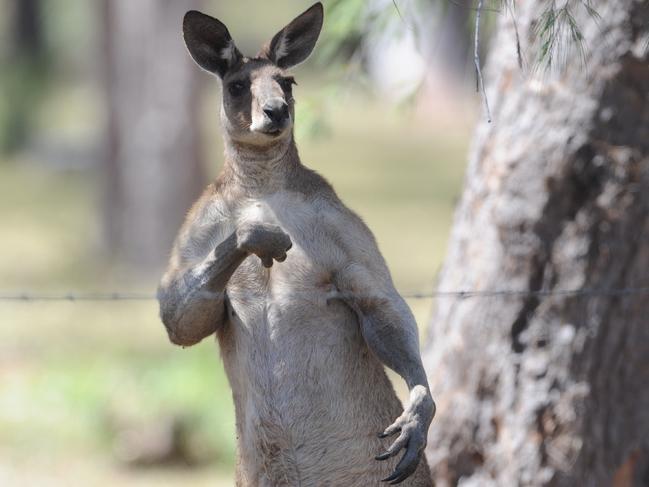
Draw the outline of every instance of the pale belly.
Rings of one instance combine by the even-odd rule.
[[[245,476],[240,485],[293,485],[370,485],[388,475],[392,462],[378,463],[372,458],[389,444],[376,435],[390,424],[401,412],[401,406],[381,365],[365,345],[355,313],[339,299],[327,300],[334,288],[320,275],[301,275],[300,286],[290,285],[295,276],[284,275],[277,267],[269,272],[249,263],[233,281],[235,285],[228,291],[230,318],[227,328],[220,335],[221,352],[232,388],[236,411],[241,475]],[[253,280],[250,276],[257,272],[266,274]],[[299,266],[293,266],[294,272],[300,272]]]

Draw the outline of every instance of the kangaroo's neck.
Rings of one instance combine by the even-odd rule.
[[[234,141],[227,136],[225,138],[225,156],[224,171],[228,172],[233,183],[250,194],[261,194],[275,191],[285,186],[287,179],[301,163],[292,133],[290,137],[284,138],[263,147]]]

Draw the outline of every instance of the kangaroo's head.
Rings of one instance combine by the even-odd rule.
[[[312,52],[320,32],[323,20],[323,7],[319,1],[292,21],[275,35],[269,43],[253,58],[243,56],[237,48],[226,26],[218,20],[196,11],[188,11],[184,18],[183,29],[185,42],[192,57],[200,67],[219,76],[223,83],[221,116],[223,125],[230,139],[237,142],[259,146],[269,145],[291,136],[294,120],[294,100],[292,94],[292,86],[296,81],[286,72],[292,67],[304,61]]]

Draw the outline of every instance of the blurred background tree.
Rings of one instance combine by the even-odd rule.
[[[4,92],[0,100],[0,124],[4,128],[0,133],[0,153],[6,154],[16,151],[26,143],[34,122],[35,112],[38,108],[42,93],[45,88],[49,72],[49,61],[42,17],[43,13],[40,0],[11,0],[6,7],[8,21],[6,40],[3,50],[0,54],[6,63],[11,63],[13,69],[0,72],[0,86]]]
[[[105,242],[113,257],[136,269],[149,270],[159,268],[166,260],[174,237],[188,209],[205,185],[204,149],[199,121],[203,78],[189,58],[177,34],[179,22],[188,8],[203,9],[204,1],[176,2],[169,0],[103,0],[101,13],[103,32],[103,79],[108,110],[103,177],[105,184]]]

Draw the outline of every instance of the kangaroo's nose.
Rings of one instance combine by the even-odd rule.
[[[275,98],[270,100],[263,105],[263,110],[267,117],[275,124],[281,124],[289,117],[289,113],[288,106],[285,101],[279,98]]]

